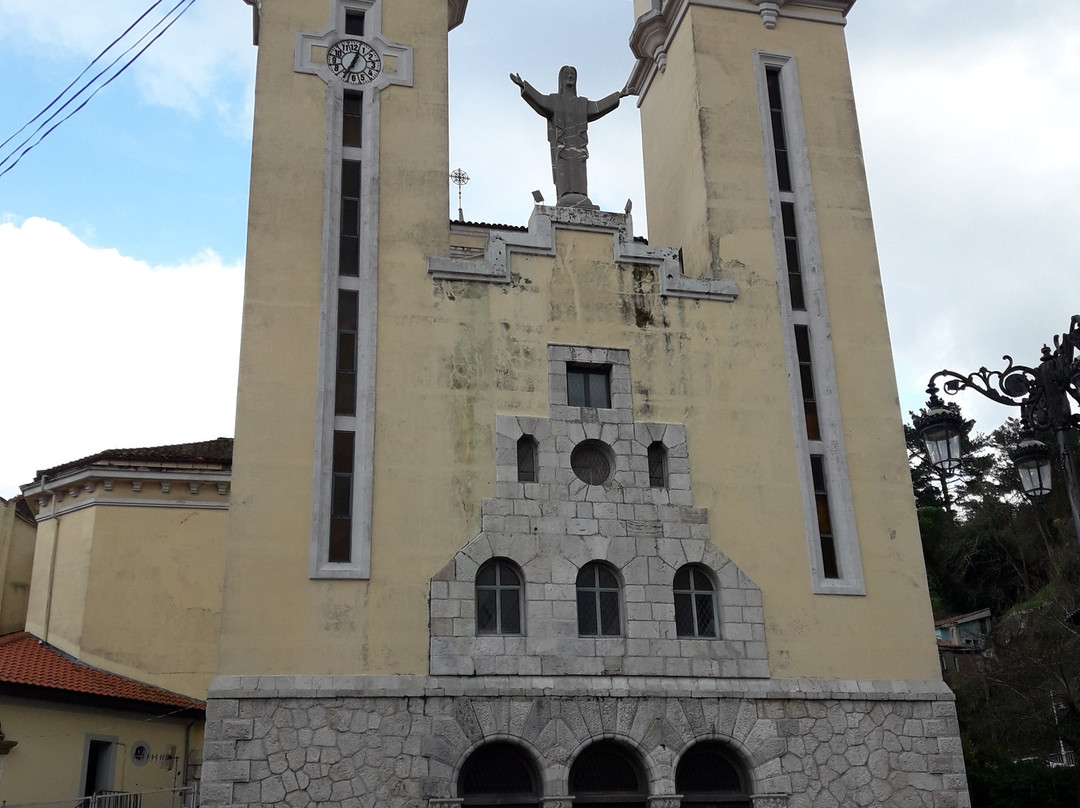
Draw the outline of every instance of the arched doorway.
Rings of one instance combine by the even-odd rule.
[[[569,785],[575,808],[595,805],[604,808],[645,808],[648,790],[646,777],[637,755],[628,747],[613,741],[599,741],[589,746],[580,753],[571,767]]]
[[[706,741],[695,745],[684,753],[676,769],[676,790],[682,797],[681,808],[751,808],[750,781],[737,757],[723,743],[716,741]]]
[[[540,794],[540,779],[533,761],[523,749],[509,742],[495,741],[476,749],[463,764],[458,779],[458,796],[463,799],[464,808],[475,806],[507,805],[525,808],[539,808]]]

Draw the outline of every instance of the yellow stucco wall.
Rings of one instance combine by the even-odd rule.
[[[427,673],[428,579],[479,531],[479,501],[493,495],[495,414],[548,414],[546,344],[554,342],[629,348],[637,418],[687,424],[695,505],[708,508],[713,540],[763,588],[773,675],[876,679],[935,679],[939,671],[903,443],[841,29],[786,22],[766,44],[758,15],[695,9],[643,111],[651,242],[685,249],[688,274],[719,257],[724,276],[740,283],[741,295],[734,304],[658,299],[652,272],[612,265],[612,236],[559,230],[557,255],[512,258],[512,286],[431,282],[425,258],[448,254],[445,18],[422,0],[386,4],[385,38],[415,46],[415,87],[391,87],[382,93],[381,201],[374,511],[371,582],[308,580],[318,338],[325,85],[316,77],[292,72],[292,46],[297,30],[322,30],[327,4],[265,0],[259,59],[247,285],[220,670],[221,674]],[[812,595],[778,299],[752,54],[754,46],[796,50],[804,96],[841,400],[867,591],[865,598]],[[701,133],[715,138],[702,156]]]
[[[227,511],[190,508],[116,506],[94,506],[40,522],[28,626],[30,632],[89,664],[203,700],[216,665]]]
[[[192,721],[158,717],[152,713],[145,714],[111,711],[87,707],[35,701],[4,696],[0,700],[5,735],[19,744],[8,754],[0,758],[0,800],[12,804],[65,800],[75,805],[76,798],[81,797],[88,737],[111,740],[117,744],[113,789],[130,792],[172,788],[184,785],[183,767],[165,768],[158,759],[141,766],[135,766],[129,757],[132,745],[141,741],[149,744],[151,754],[164,754],[171,746],[182,759],[187,747],[199,754],[202,741],[201,720],[194,727]],[[165,807],[171,804],[165,796],[149,795],[142,802],[144,808]],[[170,708],[161,708],[162,715]]]
[[[928,630],[932,622],[910,486],[852,88],[842,26],[782,17],[774,30],[766,29],[758,15],[692,6],[669,52],[666,71],[657,75],[641,106],[651,243],[683,245],[688,273],[721,267],[723,277],[738,281],[742,294],[727,318],[730,371],[715,377],[737,379],[734,393],[745,402],[725,401],[725,409],[741,421],[741,428],[717,435],[718,444],[737,457],[752,458],[757,441],[784,435],[787,446],[770,449],[789,456],[775,468],[750,467],[738,501],[752,507],[722,507],[724,532],[713,536],[764,589],[773,675],[799,676],[822,670],[840,677],[891,677],[938,678],[936,655]],[[795,56],[820,240],[841,410],[867,589],[867,598],[811,597],[795,572],[774,561],[793,554],[787,537],[796,518],[790,417],[785,414],[786,379],[779,372],[763,379],[765,369],[783,367],[784,357],[755,68],[755,50]],[[713,480],[715,502],[724,504],[732,481],[716,455],[711,469],[694,477],[696,495]],[[697,199],[684,193],[703,177],[708,201],[703,217]],[[669,143],[692,144],[678,160]],[[699,432],[687,426],[691,442]],[[691,454],[696,471],[701,455]]]
[[[36,527],[16,515],[16,504],[0,498],[0,635],[24,629],[27,612],[35,546]]]

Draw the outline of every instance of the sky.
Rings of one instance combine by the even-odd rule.
[[[240,328],[254,70],[250,9],[240,0],[198,0],[139,60],[0,179],[0,496],[9,498],[39,470],[110,448],[178,443],[232,435]],[[859,0],[849,16],[847,34],[903,413],[921,406],[929,374],[944,367],[966,372],[1003,367],[1002,354],[1029,365],[1080,309],[1079,149],[1080,5],[1076,0],[984,0],[964,2]],[[562,63],[579,67],[579,92],[595,99],[622,87],[631,69],[632,0],[471,0],[465,24],[451,34],[451,166],[469,172],[462,200],[467,220],[525,224],[535,188],[554,199],[543,123],[522,101],[507,74],[517,72],[541,89],[552,88]],[[21,128],[150,5],[151,1],[0,0],[0,141]],[[590,128],[590,190],[601,208],[620,211],[632,199],[637,233],[646,234],[637,107],[627,98],[618,110]],[[988,431],[1014,411],[966,393],[958,401]],[[447,182],[447,208],[456,216],[456,190]]]

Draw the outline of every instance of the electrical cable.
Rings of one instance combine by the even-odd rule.
[[[97,55],[52,101],[36,115],[2,142],[0,144],[1,149],[44,114],[66,94],[100,59],[129,33],[155,8],[165,0],[155,0],[135,21]]]
[[[21,149],[23,150],[14,161],[0,173],[0,178],[13,168],[28,153],[38,145],[61,124],[84,107],[97,93],[120,75],[187,10],[195,0],[180,0],[145,33],[104,68],[95,75],[70,98],[37,127],[32,133],[0,160],[0,166],[9,161]],[[37,134],[100,79],[104,75],[141,43],[186,2],[186,7],[148,43],[114,74],[98,87],[74,110],[46,131],[32,145],[26,146]]]
[[[0,179],[4,176],[56,129],[85,107],[94,96],[122,74],[152,45],[190,9],[196,0],[180,0],[144,34],[88,82],[35,129],[32,133],[0,160],[0,166],[9,161],[19,151],[13,162],[0,172]],[[133,50],[166,20],[170,21],[124,64],[74,109],[41,134],[34,142],[27,145],[38,133],[122,59]],[[26,125],[27,126],[43,114],[48,107]],[[168,18],[180,9],[171,20]],[[157,1],[148,12],[161,1]]]

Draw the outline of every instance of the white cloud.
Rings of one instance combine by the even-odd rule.
[[[250,121],[255,55],[250,36],[250,9],[239,0],[216,0],[196,3],[140,57],[119,81],[133,81],[144,99],[158,105],[181,109],[196,115],[211,113],[238,127],[240,133],[249,134],[240,126]],[[73,56],[83,67],[146,10],[148,0],[111,0],[107,3],[88,4],[80,0],[0,0],[0,40],[10,49],[24,49],[43,63],[53,59],[67,69]],[[146,21],[155,21],[176,4],[169,0],[153,10]],[[145,32],[153,22],[144,22],[136,31]],[[74,79],[78,69],[66,78]]]
[[[0,224],[0,284],[4,290],[0,329],[0,341],[5,357],[5,394],[0,400],[0,496],[10,497],[40,469],[110,448],[184,442],[232,435],[239,342],[243,270],[239,264],[226,265],[214,254],[206,251],[177,266],[151,266],[113,250],[91,248],[61,225],[41,218]]]
[[[1008,352],[1021,364],[1037,364],[1041,345],[1068,326],[1070,316],[1080,310],[1080,275],[1074,268],[1080,245],[1074,188],[1080,183],[1080,154],[1070,146],[1080,128],[1080,110],[1073,97],[1080,66],[1080,5],[1053,3],[1023,8],[1023,14],[1011,19],[1004,4],[995,4],[992,14],[942,13],[938,4],[882,7],[861,18],[871,23],[870,37],[860,40],[857,27],[849,33],[855,82],[903,409],[919,407],[929,374],[946,366],[967,374],[984,364],[994,370],[1005,366],[1000,357]],[[1017,412],[972,395],[961,396],[960,405],[987,431]],[[932,23],[905,25],[922,13],[936,15]]]

